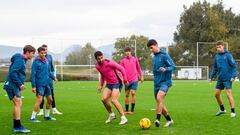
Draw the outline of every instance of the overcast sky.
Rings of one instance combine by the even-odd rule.
[[[195,0],[0,0],[0,45],[24,46],[26,44],[32,44],[36,47],[44,43],[49,45],[49,49],[55,52],[59,52],[72,44],[79,44],[83,45],[87,42],[91,42],[96,47],[113,43],[117,37],[126,37],[132,34],[143,35],[156,39],[163,45],[173,42],[173,34],[179,22],[180,15],[183,11],[183,5],[190,6]],[[226,8],[232,7],[235,14],[240,14],[240,0],[224,0],[223,2]],[[212,3],[216,3],[218,0],[208,0]]]

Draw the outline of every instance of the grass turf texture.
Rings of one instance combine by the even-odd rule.
[[[223,97],[227,114],[220,116],[215,116],[216,111],[219,109],[213,94],[214,93],[215,81],[211,86],[205,81],[174,81],[174,85],[170,90],[165,100],[166,104],[171,115],[174,120],[174,125],[169,128],[162,128],[166,121],[164,117],[161,118],[161,124],[160,128],[156,128],[154,124],[155,118],[155,111],[151,110],[155,108],[155,103],[153,95],[153,82],[144,82],[144,84],[139,84],[139,89],[137,93],[137,101],[134,115],[126,115],[129,121],[128,124],[119,126],[120,118],[118,112],[114,109],[115,114],[117,114],[117,119],[109,124],[105,124],[108,115],[101,101],[101,94],[97,94],[98,82],[90,81],[83,81],[79,82],[60,82],[55,85],[55,93],[57,108],[64,113],[61,115],[51,115],[58,119],[55,121],[44,121],[42,116],[36,116],[42,123],[31,123],[29,120],[32,112],[33,106],[36,100],[35,94],[32,93],[30,87],[30,83],[26,83],[27,89],[21,94],[25,97],[23,100],[22,115],[21,122],[26,128],[31,130],[31,135],[49,134],[60,135],[67,134],[76,135],[74,134],[85,135],[118,135],[129,134],[157,135],[161,134],[166,135],[220,135],[231,134],[233,135],[240,134],[239,126],[240,126],[240,110],[239,106],[240,100],[239,82],[235,82],[233,86],[233,93],[235,100],[237,117],[231,119],[229,115],[230,108],[226,98],[225,90],[223,96]],[[5,135],[12,134],[12,115],[13,105],[5,95],[6,91],[0,90],[0,135]],[[142,130],[138,124],[140,119],[147,117],[152,121],[152,127],[148,130]],[[120,99],[120,100],[124,109],[124,92],[123,90]],[[3,82],[0,86],[2,89]]]

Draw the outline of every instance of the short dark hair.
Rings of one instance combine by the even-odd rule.
[[[45,48],[43,47],[39,47],[38,49],[38,53],[42,52],[40,51],[45,51]]]
[[[216,46],[220,45],[224,46],[224,42],[222,41],[217,41],[216,44]]]
[[[104,54],[100,51],[96,51],[94,54],[96,60],[98,56],[102,56]]]
[[[132,50],[132,48],[130,47],[125,47],[124,52],[131,52]]]
[[[45,44],[44,43],[41,47],[47,48],[48,46]]]
[[[147,47],[149,47],[153,45],[157,45],[157,41],[154,39],[150,39],[147,44]]]
[[[23,48],[23,53],[26,54],[27,52],[31,53],[29,52],[34,52],[35,54],[36,50],[32,45],[27,45]]]

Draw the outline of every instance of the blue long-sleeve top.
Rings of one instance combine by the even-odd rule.
[[[48,61],[45,57],[45,59],[42,59],[38,57],[36,57],[33,62],[32,64],[31,79],[32,87],[35,88],[37,87],[35,86],[47,86],[50,79],[50,77],[53,81],[55,78],[52,72],[51,73],[51,69]]]
[[[173,61],[169,55],[163,50],[161,49],[158,53],[154,53],[153,61],[153,65],[154,81],[154,85],[157,85],[161,83],[162,82],[167,82],[167,83],[170,87],[172,84],[172,71],[174,71],[176,67]],[[166,71],[165,72],[161,72],[160,69],[162,67],[166,69]]]
[[[25,71],[26,73],[26,62],[27,60],[22,54],[18,53],[14,55],[13,55],[11,59],[11,64],[9,68],[9,71],[6,77],[6,80],[4,85],[4,89],[10,88],[14,89],[18,89],[22,86],[20,85],[24,85],[25,78],[26,74]]]
[[[215,59],[213,68],[210,74],[210,78],[211,80],[216,76],[214,75],[218,74],[218,76],[217,80],[220,81],[230,81],[232,77],[233,78],[237,77],[238,73],[238,68],[236,63],[233,57],[229,52],[225,50],[223,53],[219,53],[215,55]]]

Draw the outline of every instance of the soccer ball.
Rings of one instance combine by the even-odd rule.
[[[144,118],[140,120],[139,124],[142,129],[149,129],[151,126],[151,122],[148,118]]]

